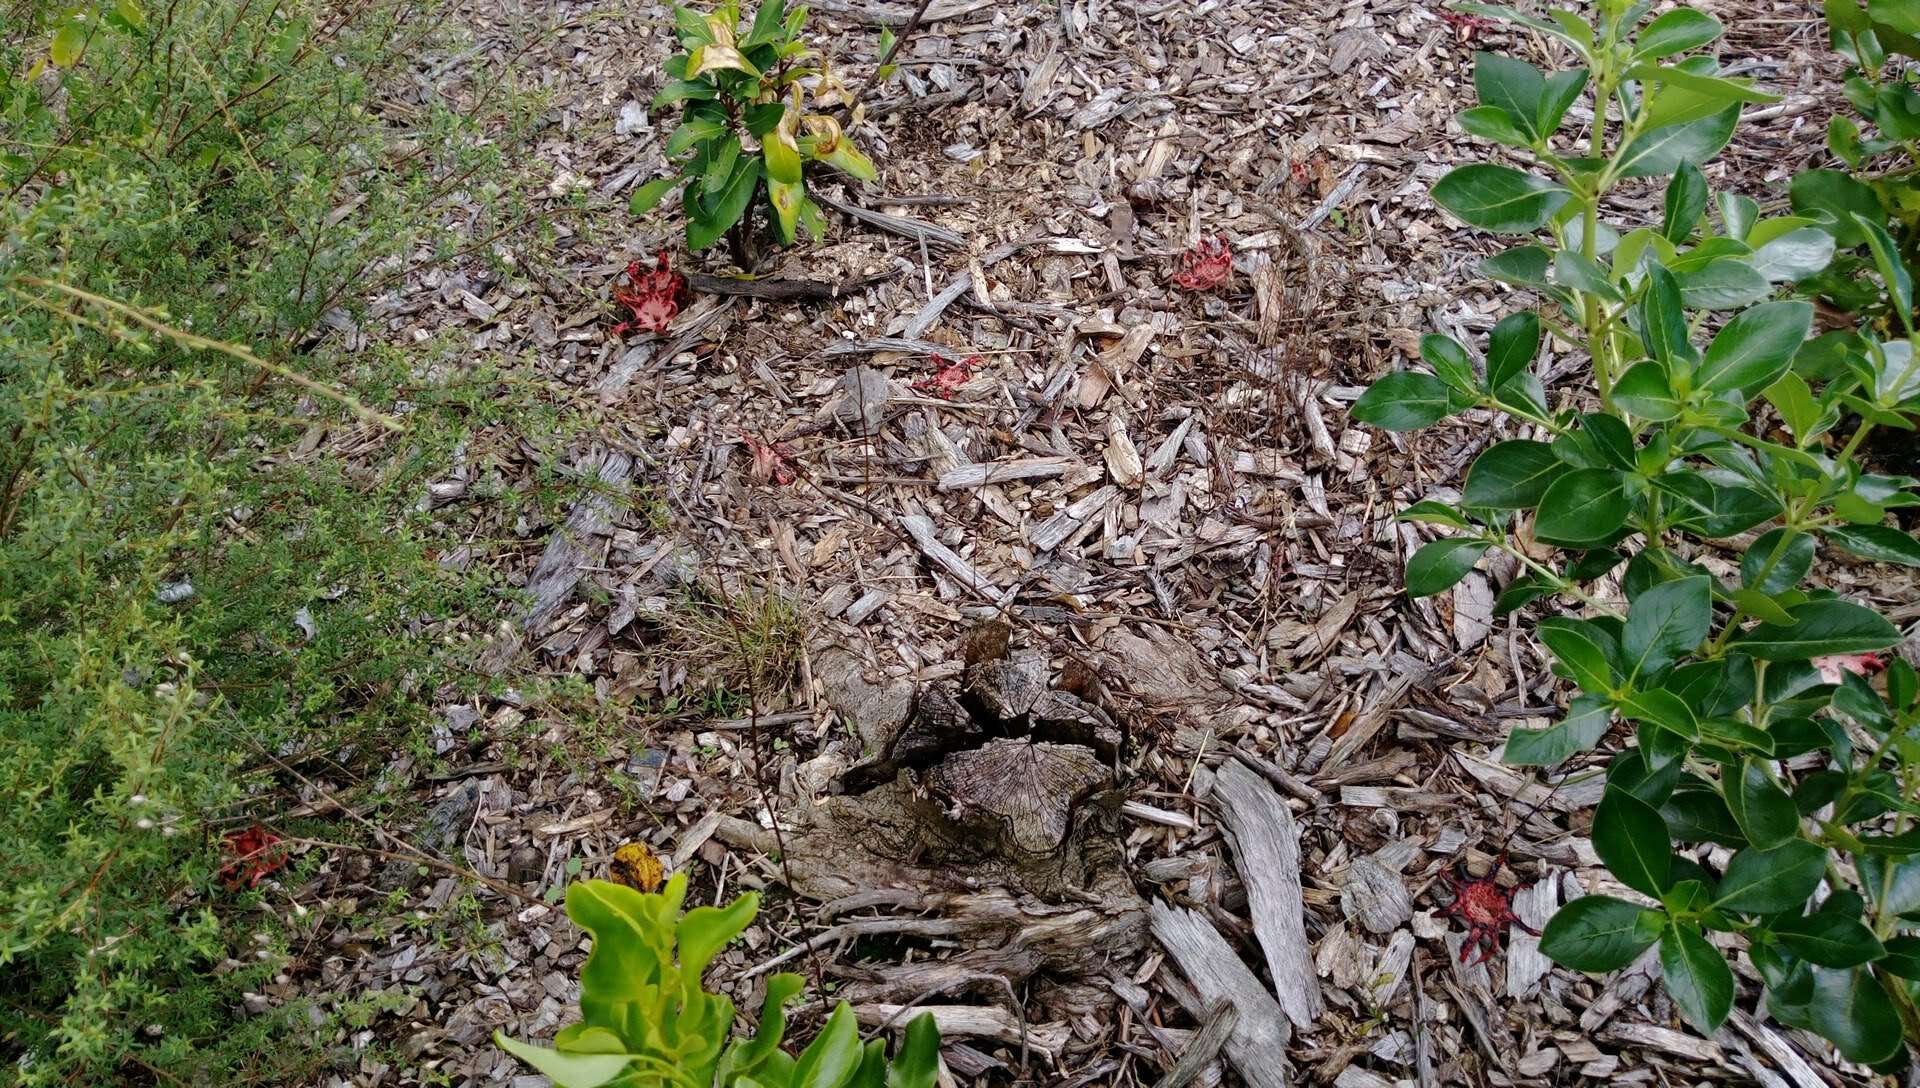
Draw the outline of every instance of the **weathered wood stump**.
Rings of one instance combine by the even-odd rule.
[[[854,1003],[924,1001],[929,993],[969,992],[1002,1002],[1025,988],[1042,1004],[1068,1017],[1112,1000],[1105,986],[1088,985],[1112,970],[1128,970],[1146,938],[1146,908],[1123,867],[1116,772],[1125,732],[1102,707],[1051,685],[1045,654],[1011,649],[1004,625],[986,625],[968,636],[961,680],[913,688],[906,680],[874,683],[853,654],[829,646],[813,654],[813,667],[837,712],[861,740],[866,757],[844,772],[817,803],[796,804],[800,825],[787,832],[785,865],[794,891],[839,913],[876,907],[923,913],[958,953],[895,966],[862,965],[842,990]]]

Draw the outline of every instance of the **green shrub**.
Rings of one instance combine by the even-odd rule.
[[[1825,5],[1832,44],[1853,66],[1844,83],[1844,94],[1861,120],[1838,113],[1829,121],[1827,145],[1847,170],[1820,169],[1804,171],[1795,177],[1790,194],[1795,214],[1833,219],[1844,224],[1847,215],[1858,212],[1883,223],[1895,241],[1902,260],[1911,266],[1920,258],[1920,91],[1914,86],[1920,67],[1889,62],[1889,53],[1920,60],[1920,7],[1883,0],[1827,0]],[[1831,266],[1803,284],[1805,290],[1873,320],[1888,317],[1871,260],[1861,253],[1842,252]],[[1865,236],[1844,225],[1837,233],[1850,248],[1862,245]]]
[[[806,14],[804,5],[787,12],[784,0],[762,0],[745,35],[740,35],[740,0],[726,0],[709,16],[675,5],[675,34],[685,51],[667,59],[668,81],[653,101],[655,106],[683,102],[683,121],[668,138],[664,150],[674,173],[641,185],[629,203],[633,214],[642,214],[679,186],[689,248],[699,250],[728,237],[736,263],[750,270],[755,262],[752,244],[753,208],[763,191],[767,198],[770,228],[781,243],[791,244],[802,225],[817,239],[824,231],[824,216],[805,190],[807,163],[823,164],[865,181],[876,177],[874,167],[830,115],[807,113],[802,79],[814,79],[814,104],[851,104],[852,97],[800,35]]]
[[[276,785],[270,756],[336,755],[365,735],[393,742],[421,720],[416,693],[445,673],[432,625],[472,602],[473,587],[436,567],[433,527],[411,507],[459,434],[465,394],[406,375],[408,457],[365,475],[333,459],[287,456],[308,427],[389,429],[401,388],[369,352],[345,369],[311,333],[323,313],[352,299],[372,263],[429,236],[448,192],[485,177],[499,152],[467,138],[472,124],[430,104],[406,156],[376,115],[375,86],[407,64],[429,27],[396,4],[244,3],[186,0],[143,13],[129,0],[88,10],[31,0],[11,7],[0,38],[0,521],[0,930],[0,1061],[25,1084],[293,1082],[314,1057],[304,1016],[241,1016],[242,998],[283,967],[285,894],[227,887],[225,835],[275,814],[249,800]]]
[[[750,892],[724,908],[701,907],[682,913],[688,879],[680,872],[658,893],[645,894],[620,884],[594,880],[576,882],[567,889],[568,917],[592,935],[593,945],[581,975],[581,1021],[559,1031],[554,1049],[524,1044],[496,1032],[495,1042],[564,1088],[594,1088],[613,1083],[644,1088],[934,1088],[938,1070],[939,1034],[931,1014],[922,1013],[907,1024],[903,1047],[889,1060],[883,1038],[860,1042],[852,1007],[841,1001],[811,1044],[796,1058],[781,1050],[786,1005],[804,988],[802,977],[785,972],[769,976],[757,1031],[750,1037],[730,1040],[735,1009],[730,998],[703,990],[701,977],[716,954],[753,922],[760,897]]]
[[[1457,340],[1430,334],[1420,348],[1431,370],[1385,376],[1356,403],[1354,417],[1393,430],[1417,429],[1468,408],[1496,409],[1539,435],[1495,442],[1470,465],[1457,505],[1422,500],[1401,516],[1453,530],[1412,556],[1405,576],[1412,595],[1438,594],[1460,580],[1490,549],[1509,553],[1525,571],[1497,599],[1502,614],[1541,599],[1574,598],[1579,616],[1550,615],[1537,626],[1558,674],[1579,689],[1562,721],[1544,730],[1514,730],[1504,748],[1509,763],[1552,766],[1598,746],[1620,721],[1632,724],[1636,743],[1613,757],[1592,827],[1593,846],[1614,877],[1645,900],[1592,895],[1570,902],[1546,926],[1541,948],[1560,963],[1589,972],[1621,968],[1657,944],[1667,990],[1684,1019],[1704,1033],[1717,1029],[1733,1007],[1736,977],[1708,933],[1739,934],[1765,982],[1770,1015],[1828,1037],[1848,1060],[1877,1065],[1903,1062],[1902,1040],[1918,1041],[1920,874],[1920,678],[1903,660],[1890,662],[1884,696],[1865,679],[1901,634],[1875,610],[1808,582],[1821,544],[1871,560],[1920,566],[1920,541],[1884,522],[1891,509],[1920,503],[1914,479],[1877,473],[1855,456],[1874,428],[1911,428],[1920,397],[1914,350],[1912,281],[1877,202],[1763,219],[1751,198],[1712,192],[1699,166],[1728,144],[1744,104],[1770,99],[1697,52],[1722,32],[1710,16],[1682,7],[1645,21],[1651,5],[1602,0],[1595,23],[1567,10],[1540,19],[1490,5],[1461,5],[1559,38],[1583,64],[1548,75],[1517,59],[1481,53],[1473,76],[1481,104],[1459,117],[1466,130],[1523,152],[1539,170],[1489,163],[1459,166],[1434,185],[1435,200],[1473,227],[1537,238],[1488,259],[1487,274],[1537,293],[1544,310],[1512,313],[1494,326],[1481,363]],[[1814,309],[1805,301],[1768,301],[1781,285],[1815,276],[1854,247],[1878,280],[1872,298],[1886,320],[1836,338],[1809,339]],[[1598,408],[1552,407],[1532,365],[1546,333],[1588,353]],[[1658,222],[1614,223],[1603,218],[1607,193],[1630,178],[1667,178]],[[1757,531],[1727,578],[1701,564],[1706,542]],[[1559,136],[1568,108],[1589,92],[1598,118],[1582,147]],[[1594,599],[1586,584],[1618,570],[1625,603]],[[1733,851],[1724,869],[1709,869],[1702,843]]]

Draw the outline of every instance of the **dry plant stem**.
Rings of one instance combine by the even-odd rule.
[[[55,291],[97,308],[109,311],[149,330],[165,336],[187,347],[222,353],[286,380],[316,395],[339,403],[363,420],[396,431],[405,429],[397,419],[364,406],[351,397],[286,367],[260,358],[245,348],[193,334],[158,321],[139,308],[59,282],[23,275],[18,282]],[[24,302],[51,310],[55,309],[43,299],[15,290],[13,294]],[[123,333],[104,326],[108,334],[121,339],[132,339]]]
[[[889,65],[917,30],[930,4],[930,0],[919,0],[917,7],[889,49],[879,59],[873,70],[853,98],[856,103],[862,101],[878,82],[880,71]]]
[[[377,835],[382,835],[404,848],[404,853],[347,844],[341,844],[289,835],[282,836],[283,840],[328,848],[359,851],[391,859],[411,861],[473,880],[497,892],[530,903],[543,903],[541,899],[511,885],[480,874],[469,868],[430,855],[390,832],[383,831],[327,790],[302,774],[295,768],[248,737],[241,738],[264,757],[336,806],[339,810]]]
[[[757,793],[767,813],[779,855],[782,878],[789,889],[796,888],[789,862],[790,852],[786,844],[774,797],[766,784],[763,773],[763,739],[760,724],[760,704],[758,696],[757,668],[750,666],[747,670],[749,745],[753,755],[749,771]],[[824,1017],[830,1013],[823,986],[824,972],[818,960],[817,952],[810,941],[803,943],[813,981],[813,989],[820,1014]],[[737,653],[747,659],[745,638],[736,611],[730,608],[725,612]]]

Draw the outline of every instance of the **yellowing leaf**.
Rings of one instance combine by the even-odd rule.
[[[725,15],[717,14],[706,17],[705,23],[708,33],[711,37],[713,43],[730,48],[734,46],[736,41],[732,22]]]
[[[791,244],[794,240],[804,200],[804,185],[798,182],[786,182],[769,176],[767,183],[770,202],[776,214],[775,226],[782,244]]]
[[[51,59],[56,66],[63,68],[70,68],[80,59],[87,41],[83,25],[77,18],[66,22],[54,36],[50,49]]]
[[[686,79],[692,80],[709,71],[728,69],[742,71],[756,76],[760,73],[738,50],[729,45],[714,44],[695,48],[689,56]]]

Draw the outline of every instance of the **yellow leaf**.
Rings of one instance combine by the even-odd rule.
[[[744,57],[738,50],[729,45],[714,44],[697,48],[690,53],[686,79],[693,80],[705,72],[724,69],[736,70],[758,75],[758,71]]]
[[[73,19],[64,24],[53,38],[50,49],[51,59],[56,66],[64,68],[72,67],[80,59],[86,43],[84,27],[78,19]]]

